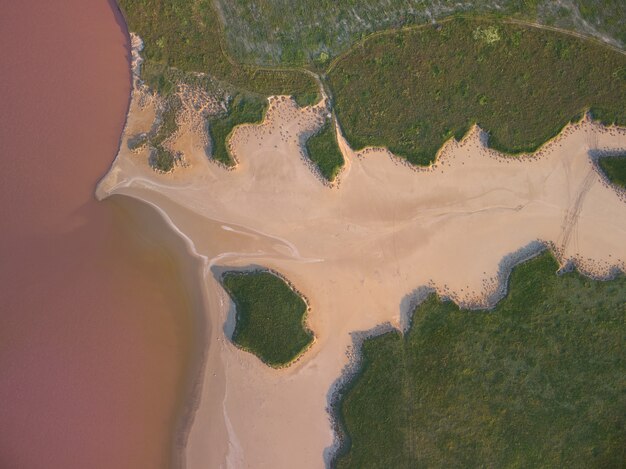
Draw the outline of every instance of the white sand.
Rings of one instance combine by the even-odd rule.
[[[298,110],[290,99],[274,98],[264,124],[244,126],[235,131],[230,143],[239,163],[231,172],[209,161],[189,135],[182,131],[178,145],[192,164],[165,176],[148,168],[146,154],[128,152],[125,143],[128,136],[151,127],[151,115],[141,116],[133,102],[121,152],[96,192],[100,198],[120,192],[158,205],[176,228],[190,240],[196,253],[205,259],[209,347],[198,408],[185,453],[188,468],[223,467],[288,468],[323,467],[325,450],[334,442],[326,406],[329,392],[347,362],[352,332],[367,330],[386,322],[401,327],[420,287],[429,286],[467,306],[487,305],[494,299],[513,261],[536,250],[537,240],[553,244],[562,263],[574,262],[583,272],[603,278],[616,268],[624,271],[626,259],[626,204],[621,194],[602,181],[588,153],[597,150],[626,150],[626,129],[605,128],[588,120],[568,126],[561,135],[532,156],[508,159],[484,147],[479,128],[460,143],[451,140],[442,150],[436,164],[428,170],[413,170],[383,150],[368,149],[355,155],[343,142],[342,147],[348,160],[337,187],[324,186],[303,159],[298,137],[319,125],[321,108]],[[262,265],[280,272],[307,296],[311,306],[309,324],[318,339],[300,361],[285,370],[273,370],[231,344],[223,333],[233,306],[212,273],[212,266],[242,266]]]

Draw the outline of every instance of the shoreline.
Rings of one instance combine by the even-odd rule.
[[[115,156],[108,167],[107,172],[96,181],[93,193],[93,197],[98,201],[100,201],[96,193],[96,190],[101,181],[110,170],[121,149],[122,143],[131,109],[133,95],[135,74],[133,69],[132,56],[133,49],[131,36],[123,14],[116,0],[107,0],[117,24],[125,38],[126,59],[128,67],[129,88],[123,121],[118,140]]]
[[[171,462],[175,468],[184,468],[184,452],[197,408],[205,370],[206,352],[208,348],[208,337],[212,326],[206,313],[205,291],[202,287],[205,269],[205,258],[194,251],[191,242],[172,222],[162,209],[150,201],[121,194],[113,194],[104,200],[117,205],[131,217],[134,223],[141,224],[142,228],[153,228],[157,225],[155,230],[151,229],[151,236],[156,238],[173,260],[180,275],[180,282],[190,303],[190,311],[184,313],[192,314],[194,343],[190,359],[190,363],[186,364],[185,379],[177,399],[175,420],[176,422],[171,430]],[[141,237],[141,230],[137,233]]]
[[[190,239],[175,226],[165,212],[157,205],[145,199],[119,194],[114,194],[109,198],[131,212],[134,220],[153,224],[158,216],[158,224],[165,223],[164,229],[157,229],[159,239],[176,263],[181,275],[181,283],[185,288],[190,304],[194,324],[195,348],[188,366],[187,377],[179,398],[175,427],[172,431],[172,462],[175,468],[185,468],[184,453],[199,401],[205,370],[206,355],[208,348],[208,337],[213,326],[209,320],[205,290],[202,286],[204,282],[206,259],[197,253]],[[153,212],[148,214],[146,210]]]
[[[132,209],[134,219],[145,217],[145,213],[138,216],[137,212],[148,209],[151,217],[158,217],[160,223],[165,222],[166,228],[160,231],[160,238],[165,241],[166,247],[182,270],[182,284],[186,286],[187,293],[193,305],[192,312],[195,326],[196,351],[193,355],[188,378],[178,404],[177,422],[172,430],[171,451],[171,460],[174,468],[181,469],[191,467],[186,463],[190,437],[202,399],[202,392],[207,386],[208,379],[214,384],[220,384],[212,379],[216,375],[209,376],[209,357],[211,349],[216,345],[210,338],[213,333],[222,330],[211,322],[212,316],[209,312],[213,310],[215,305],[211,305],[212,292],[208,285],[212,267],[212,259],[198,252],[192,239],[181,230],[162,207],[154,201],[140,195],[117,191],[98,199],[104,201],[111,199],[125,207],[129,204],[138,204]],[[225,431],[216,433],[227,436]]]
[[[119,134],[116,153],[107,170],[96,183],[93,195],[97,202],[109,200],[113,203],[121,205],[136,221],[147,216],[144,211],[140,216],[139,212],[148,208],[167,225],[166,230],[159,231],[161,240],[165,241],[166,249],[172,256],[179,269],[183,270],[181,282],[191,303],[193,319],[196,324],[195,332],[198,350],[191,355],[198,355],[189,365],[191,369],[185,385],[177,404],[178,409],[171,438],[170,461],[174,468],[182,469],[186,468],[185,455],[188,440],[199,403],[204,380],[206,359],[209,343],[208,337],[211,326],[207,309],[206,289],[201,285],[205,279],[206,265],[206,258],[197,252],[192,241],[177,227],[160,207],[146,199],[120,194],[108,194],[103,198],[98,192],[98,187],[113,167],[121,151],[129,120],[134,94],[142,59],[138,51],[133,48],[133,39],[127,25],[122,11],[116,0],[108,0],[117,23],[126,39],[125,43],[129,77],[129,89],[122,128]]]
[[[177,400],[192,343],[188,315],[174,316],[172,312],[185,311],[189,302],[175,273],[175,262],[135,220],[120,202],[95,203],[94,186],[109,169],[118,150],[130,105],[131,76],[128,65],[128,33],[113,0],[88,5],[72,0],[59,5],[31,1],[7,6],[1,35],[7,48],[6,69],[1,80],[6,111],[0,131],[9,165],[3,174],[2,201],[5,218],[2,282],[4,286],[2,301],[4,342],[3,367],[5,371],[0,390],[3,400],[12,404],[3,408],[2,466],[60,468],[83,467],[153,468],[170,467],[172,435],[178,415]],[[24,28],[31,29],[24,39]]]

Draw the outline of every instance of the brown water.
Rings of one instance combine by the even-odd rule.
[[[163,236],[165,224],[145,207],[124,200],[96,202],[92,195],[97,180],[105,173],[115,154],[127,107],[130,86],[127,37],[114,5],[106,0],[27,0],[3,3],[0,19],[1,68],[0,79],[0,215],[2,222],[0,236],[0,468],[108,468],[152,468],[169,467],[174,425],[194,346],[191,301],[179,276],[185,268],[172,253],[172,243]]]

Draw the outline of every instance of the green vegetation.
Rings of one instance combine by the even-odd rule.
[[[236,95],[229,105],[229,110],[226,115],[212,119],[209,123],[209,131],[213,146],[213,158],[217,161],[227,166],[233,166],[235,163],[227,148],[227,140],[234,127],[246,123],[257,123],[262,121],[268,105],[267,100],[256,96],[248,95]]]
[[[265,96],[279,94],[293,95],[300,105],[310,104],[318,101],[318,90],[314,78],[301,70],[287,70],[265,69],[238,64],[224,54],[222,46],[222,27],[211,0],[118,0],[130,30],[139,34],[143,40],[145,47],[143,53],[145,60],[143,67],[143,77],[147,84],[162,94],[170,93],[175,88],[168,76],[168,70],[173,68],[183,72],[193,72],[208,73],[226,86],[230,86],[236,90],[257,93]]]
[[[420,2],[408,0],[369,0],[347,1],[325,0],[217,0],[223,19],[226,41],[231,52],[240,62],[261,63],[269,65],[292,64],[313,66],[319,69],[327,65],[329,59],[344,52],[355,42],[369,33],[408,25],[427,24],[454,14],[475,15],[494,15],[518,18],[562,27],[589,34],[601,35],[626,42],[626,3],[622,0],[563,0],[556,2],[545,0],[477,0],[470,2],[459,2],[455,0],[429,0]]]
[[[608,156],[599,158],[598,163],[601,169],[612,183],[620,186],[626,189],[626,156]]]
[[[175,105],[171,104],[164,109],[161,115],[162,122],[154,136],[149,138],[149,142],[154,150],[152,157],[153,159],[152,163],[155,168],[166,172],[171,170],[174,165],[176,157],[162,145],[167,138],[175,133],[178,127],[176,120],[176,116],[178,109]]]
[[[558,265],[550,254],[546,253],[515,268],[511,276],[508,295],[491,311],[466,311],[433,295],[415,310],[411,328],[405,336],[393,331],[367,340],[363,344],[363,360],[360,372],[345,391],[337,411],[352,442],[335,462],[338,468],[415,467],[619,467],[623,464],[626,432],[626,277],[622,276],[607,282],[588,279],[574,272],[556,276]]]
[[[175,133],[178,128],[176,117],[180,105],[179,101],[171,97],[165,103],[159,117],[160,122],[157,128],[149,133],[136,136],[128,141],[128,146],[130,150],[135,150],[146,145],[150,148],[150,164],[155,168],[161,171],[168,172],[173,168],[177,158],[177,156],[171,153],[163,144],[167,138]]]
[[[436,28],[430,26],[380,34],[367,39],[333,64],[327,78],[335,101],[335,111],[348,142],[356,149],[369,145],[384,146],[415,164],[429,164],[444,141],[452,137],[461,138],[474,122],[490,133],[490,146],[512,153],[534,150],[561,130],[563,126],[590,107],[594,116],[606,123],[626,124],[626,56],[594,42],[556,32],[507,23],[453,19]]]
[[[332,182],[334,180],[344,163],[343,157],[339,148],[336,136],[334,124],[332,120],[326,120],[323,126],[318,133],[309,138],[306,142],[306,148],[308,156],[318,168],[323,177]]]
[[[276,367],[287,365],[300,355],[312,343],[313,335],[304,324],[307,306],[303,299],[279,277],[267,271],[254,271],[252,272],[226,272],[222,278],[222,283],[236,305],[236,324],[232,339],[237,346],[256,355],[269,366]]]

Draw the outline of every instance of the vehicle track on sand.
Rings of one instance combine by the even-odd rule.
[[[591,167],[577,190],[574,201],[567,211],[562,224],[562,231],[559,237],[558,245],[561,253],[564,253],[568,246],[573,233],[574,234],[583,204],[586,196],[593,185],[597,178],[597,174]]]

